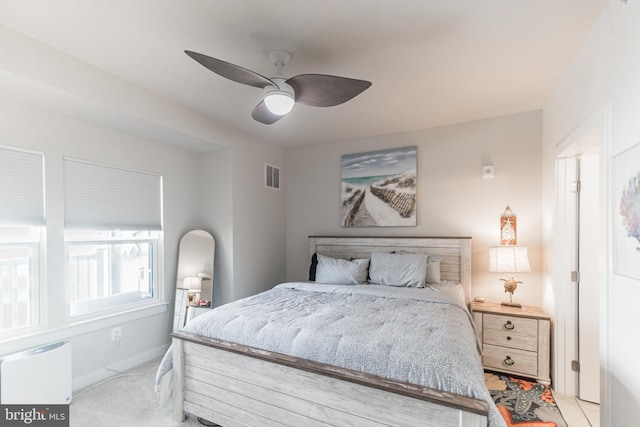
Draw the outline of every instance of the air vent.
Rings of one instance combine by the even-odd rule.
[[[265,164],[265,184],[267,188],[280,189],[280,168],[267,164]]]

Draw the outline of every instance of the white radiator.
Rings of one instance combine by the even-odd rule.
[[[27,350],[0,358],[0,404],[70,404],[72,395],[71,343],[65,341]]]

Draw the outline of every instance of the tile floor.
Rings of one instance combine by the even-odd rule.
[[[585,401],[577,400],[577,401],[590,423],[594,427],[600,427],[600,405],[593,403]]]
[[[563,416],[569,427],[600,427],[599,414],[599,405],[577,399],[571,396],[567,396],[553,392],[554,397]]]

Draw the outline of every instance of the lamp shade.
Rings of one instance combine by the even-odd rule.
[[[269,111],[274,114],[280,116],[288,114],[294,106],[295,102],[295,90],[288,84],[287,84],[284,78],[276,77],[271,80],[278,86],[271,86],[269,85],[264,88],[264,103]]]
[[[531,272],[527,252],[527,248],[524,246],[501,246],[488,248],[490,257],[489,262],[489,272],[495,272],[508,273],[527,272]]]
[[[270,93],[266,96],[264,100],[267,107],[273,114],[278,115],[285,115],[291,111],[293,107],[295,102],[292,96],[286,92],[280,91],[275,91]]]
[[[201,277],[193,276],[188,276],[183,279],[183,287],[192,291],[198,291],[202,289],[202,279]]]

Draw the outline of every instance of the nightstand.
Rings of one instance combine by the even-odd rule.
[[[550,383],[550,317],[544,313],[541,308],[530,306],[519,308],[504,306],[498,303],[486,302],[471,302],[471,309],[479,338],[482,344],[483,354],[482,361],[485,369],[531,378],[546,384]]]
[[[187,313],[187,322],[198,316],[207,312],[211,310],[211,306],[188,306]]]

